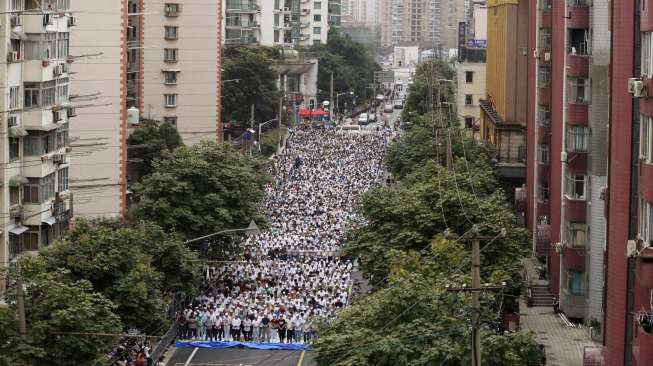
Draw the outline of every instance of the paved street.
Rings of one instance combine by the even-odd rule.
[[[525,331],[529,330],[534,332],[539,343],[544,344],[547,357],[547,366],[583,366],[583,353],[585,347],[595,347],[599,345],[589,339],[588,328],[584,327],[580,328],[574,328],[566,326],[560,318],[553,311],[552,307],[528,307],[523,301],[520,305],[521,313],[521,328]]]
[[[172,366],[194,365],[196,366],[207,365],[216,366],[246,366],[250,365],[265,366],[315,366],[310,353],[305,353],[302,358],[302,351],[275,351],[261,350],[239,349],[225,349],[221,350],[205,349],[200,349],[193,355],[193,349],[178,349],[167,365]]]

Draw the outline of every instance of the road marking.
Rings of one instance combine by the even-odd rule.
[[[193,352],[191,354],[185,363],[184,366],[189,366],[192,360],[197,352],[199,348],[194,348]]]
[[[305,351],[302,351],[301,355],[300,356],[299,360],[297,364],[297,366],[302,366],[303,361],[305,356]]]

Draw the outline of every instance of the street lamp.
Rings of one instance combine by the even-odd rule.
[[[258,149],[260,153],[261,151],[261,141],[262,127],[268,124],[279,120],[276,118],[262,123],[259,123],[258,130]]]
[[[340,115],[339,114],[339,96],[344,95],[345,95],[349,94],[353,96],[355,94],[352,92],[341,92],[343,93],[338,93],[336,96],[336,106],[335,106],[337,110],[336,116]]]
[[[241,232],[245,232],[245,234],[249,236],[257,235],[261,232],[254,220],[252,220],[247,228],[238,229],[234,229],[224,230],[214,233],[200,237],[185,241],[184,244],[188,244],[207,239],[216,236],[228,233]]]

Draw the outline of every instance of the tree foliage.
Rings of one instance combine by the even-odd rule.
[[[187,238],[194,238],[227,229],[246,227],[252,219],[261,224],[265,221],[258,208],[265,195],[264,185],[268,180],[265,161],[244,156],[232,147],[225,144],[220,145],[210,142],[203,142],[191,147],[180,147],[173,152],[164,154],[163,158],[155,162],[153,173],[133,188],[136,196],[135,216],[142,219],[154,221],[167,230],[173,230],[182,234]]]
[[[42,251],[40,255],[45,266],[45,271],[65,271],[64,278],[70,281],[88,280],[94,291],[101,293],[115,304],[115,310],[125,326],[152,331],[159,329],[166,320],[166,307],[176,292],[182,291],[193,293],[199,286],[201,279],[201,270],[197,262],[197,255],[183,244],[179,238],[166,233],[157,225],[150,223],[144,223],[135,227],[124,227],[111,222],[92,223],[78,219],[74,229],[64,240]]]
[[[421,63],[418,67],[413,78],[413,83],[410,87],[403,113],[404,119],[408,118],[411,112],[421,115],[425,115],[431,111],[431,102],[436,106],[439,96],[441,101],[455,103],[453,97],[455,94],[453,87],[453,83],[439,80],[453,80],[455,77],[455,71],[445,62],[441,60],[435,60],[427,62]]]
[[[24,366],[35,365],[59,365],[63,366],[90,365],[102,365],[103,356],[113,347],[118,338],[92,335],[81,335],[77,333],[115,334],[122,331],[119,317],[114,314],[114,304],[100,293],[94,291],[92,284],[86,280],[70,280],[65,272],[60,270],[49,272],[42,258],[36,257],[21,261],[21,270],[12,272],[14,276],[20,273],[27,287],[25,294],[25,304],[27,324],[27,334],[24,338],[19,335],[15,303],[6,309],[0,309],[0,365]]]
[[[333,72],[334,80],[334,92],[352,91],[359,96],[367,95],[373,97],[371,94],[367,94],[367,87],[374,79],[374,71],[377,71],[379,67],[376,63],[373,53],[364,45],[358,42],[354,41],[348,36],[341,34],[337,29],[333,28],[329,30],[328,43],[311,46],[310,51],[315,53],[319,60],[318,71],[318,89],[322,91],[326,99],[329,96],[331,75]]]
[[[134,170],[137,174],[138,178],[151,174],[153,161],[161,157],[162,151],[171,151],[183,144],[182,140],[176,128],[167,122],[159,125],[150,122],[137,129],[131,134],[127,140],[128,147],[128,157]]]
[[[224,70],[222,78],[224,82],[222,89],[223,102],[222,115],[223,121],[232,121],[241,127],[248,126],[251,118],[251,105],[255,106],[255,117],[259,122],[274,118],[278,113],[279,94],[277,84],[278,76],[275,70],[271,67],[275,50],[263,47],[228,46],[223,49],[222,66]]]

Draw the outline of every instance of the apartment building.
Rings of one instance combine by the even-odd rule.
[[[425,0],[380,0],[379,9],[379,17],[381,28],[381,43],[383,47],[387,47],[406,44],[417,45],[424,47],[439,47],[440,43],[440,27],[439,23],[440,19],[440,10],[438,1]]]
[[[5,266],[21,253],[38,250],[49,245],[67,230],[73,209],[73,201],[69,182],[71,153],[70,148],[69,125],[77,111],[71,106],[69,89],[71,74],[71,63],[74,59],[69,51],[71,30],[77,23],[77,18],[71,15],[71,2],[64,0],[12,0],[2,0],[0,4],[0,33],[5,41],[0,44],[0,53],[6,56],[6,62],[0,63],[0,88],[4,97],[0,99],[1,119],[0,133],[4,136],[0,144],[0,159],[3,163],[0,202],[2,208],[0,240],[0,264]]]
[[[486,95],[479,103],[481,109],[480,130],[480,138],[496,146],[497,168],[502,177],[514,187],[519,187],[525,182],[526,172],[526,137],[527,107],[529,99],[528,50],[528,20],[530,0],[497,0],[488,2],[486,66]]]
[[[190,145],[206,140],[215,140],[220,138],[220,116],[221,70],[220,66],[221,50],[221,3],[217,1],[213,3],[174,1],[142,0],[142,7],[138,22],[142,22],[142,35],[141,46],[143,51],[139,69],[142,76],[142,107],[141,114],[143,118],[175,125],[185,144]],[[253,11],[253,7],[242,7],[247,11]]]
[[[329,12],[330,6],[328,0],[313,1],[305,0],[225,0],[224,15],[224,45],[250,45],[291,47],[298,46],[309,46],[314,44],[327,42],[329,26]]]
[[[75,217],[100,218],[123,218],[127,210],[126,193],[126,111],[125,107],[127,91],[127,47],[125,35],[128,18],[128,0],[106,2],[102,1],[70,0],[74,15],[78,13],[77,26],[70,36],[70,54],[75,56],[73,65],[75,73],[71,78],[70,92],[72,104],[76,105],[76,123],[71,124],[70,128],[73,163],[70,168],[71,188],[75,197]]]
[[[437,1],[432,1],[435,15],[438,16],[438,21],[432,26],[437,29],[432,30],[437,33],[437,37],[434,33],[433,38],[437,39],[441,48],[446,49],[456,48],[458,43],[458,24],[461,22],[466,22],[465,5],[465,1],[459,0],[441,0]]]
[[[328,22],[329,26],[339,27],[341,24],[342,1],[343,0],[328,0]]]
[[[535,21],[530,25],[533,38],[532,70],[535,84],[529,117],[528,205],[528,226],[533,234],[534,251],[548,268],[549,287],[554,296],[559,296],[560,308],[568,317],[603,322],[603,262],[606,226],[604,197],[607,184],[607,137],[609,117],[609,94],[610,44],[608,24],[608,2],[595,2],[591,7],[587,0],[568,1],[540,1],[537,9],[531,9]]]
[[[356,24],[372,27],[378,25],[378,9],[379,5],[376,0],[342,0],[342,6],[341,19],[343,23]]]

